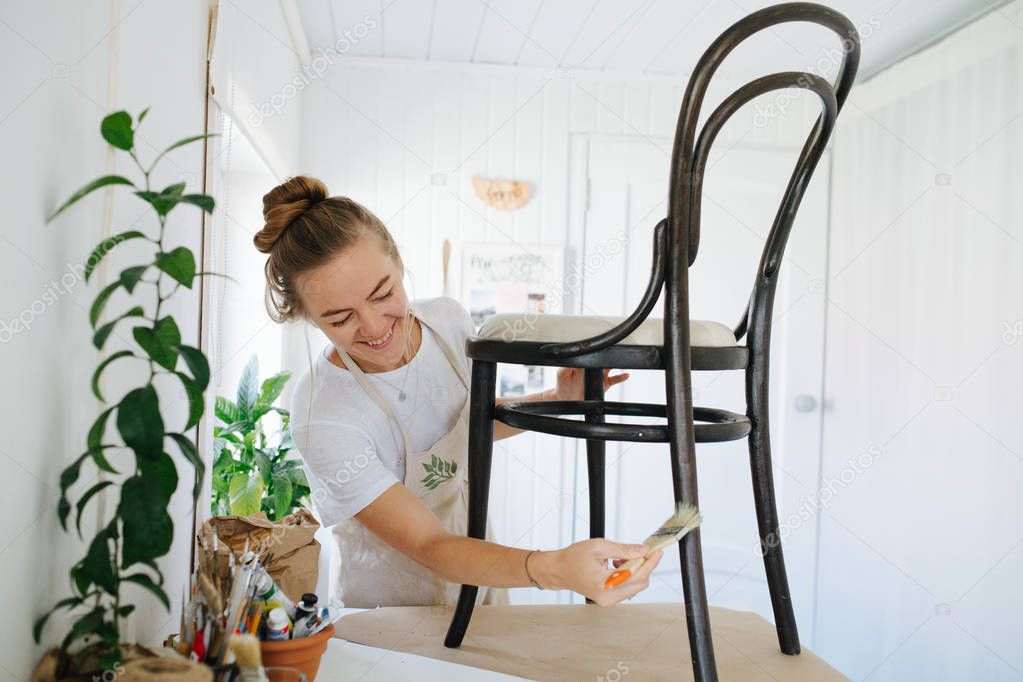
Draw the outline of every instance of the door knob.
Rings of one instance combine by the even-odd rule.
[[[817,401],[814,396],[807,394],[800,394],[795,398],[794,405],[797,412],[804,413],[808,413],[814,411],[817,406]]]

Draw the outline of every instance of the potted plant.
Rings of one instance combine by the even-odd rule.
[[[121,594],[126,583],[145,588],[169,610],[169,601],[157,562],[172,546],[174,522],[167,508],[180,476],[168,450],[176,447],[193,468],[193,512],[204,477],[204,464],[188,431],[197,425],[204,412],[204,392],[209,382],[209,363],[200,349],[183,343],[178,324],[163,306],[183,287],[190,289],[198,277],[211,273],[198,272],[193,253],[186,247],[170,248],[165,244],[168,215],[179,207],[193,207],[212,214],[215,200],[206,194],[187,193],[184,181],[156,189],[150,184],[155,168],[168,152],[209,136],[197,134],[174,143],[158,154],[147,167],[140,160],[134,137],[148,110],[144,110],[135,121],[122,110],[103,118],[100,134],[113,147],[126,153],[140,175],[134,180],[121,175],[106,175],[86,184],[59,207],[49,221],[92,192],[105,187],[125,186],[155,214],[156,230],[133,229],[110,237],[91,251],[83,272],[87,282],[100,262],[118,245],[128,241],[152,244],[152,257],[124,269],[98,292],[89,312],[95,349],[104,352],[115,331],[130,327],[134,342],[100,360],[92,375],[92,393],[105,407],[88,431],[85,450],[60,475],[59,521],[66,532],[70,520],[81,537],[83,513],[100,492],[114,500],[107,518],[89,542],[85,556],[70,568],[72,594],[58,602],[35,622],[32,633],[38,644],[48,617],[58,609],[70,609],[76,616],[57,648],[48,652],[40,666],[58,677],[122,669],[121,621],[136,609]],[[188,399],[188,417],[183,425],[166,424],[155,384],[164,375],[181,384]],[[136,363],[146,379],[113,402],[101,389],[102,373],[114,363]],[[109,456],[124,447],[134,454],[127,466],[114,467]],[[116,298],[128,299],[114,310]]]
[[[259,382],[258,357],[253,355],[247,364],[240,379],[235,402],[217,395],[213,412],[220,422],[214,429],[211,512],[215,515],[250,515],[263,511],[269,520],[278,521],[307,503],[310,488],[300,461],[289,456],[295,445],[291,435],[289,411],[273,406],[290,377],[290,372],[281,372]],[[275,412],[281,419],[281,428],[267,437],[263,420]]]

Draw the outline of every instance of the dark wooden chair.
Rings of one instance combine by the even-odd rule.
[[[605,513],[605,440],[669,443],[675,500],[698,504],[695,443],[748,439],[754,498],[762,550],[781,652],[798,655],[800,647],[778,532],[779,523],[773,483],[768,422],[768,364],[773,302],[785,245],[798,208],[855,77],[859,58],[859,39],[849,19],[829,8],[805,2],[771,6],[738,21],[713,42],[696,66],[683,98],[671,159],[668,215],[655,226],[652,274],[637,308],[625,318],[528,314],[492,316],[465,346],[473,361],[468,467],[469,487],[468,536],[483,539],[487,516],[494,420],[522,429],[587,440],[591,537],[603,537]],[[734,330],[718,323],[690,321],[687,274],[699,247],[701,190],[709,151],[721,127],[740,107],[759,95],[793,87],[809,89],[819,97],[823,109],[806,140],[782,198],[761,257],[748,307]],[[785,22],[811,22],[829,28],[842,39],[843,57],[834,86],[817,75],[801,72],[777,73],[753,80],[730,95],[711,113],[697,137],[697,122],[710,79],[727,54],[752,34]],[[585,395],[582,401],[511,402],[495,405],[497,363],[584,367]],[[686,619],[695,680],[717,680],[702,562],[699,530],[679,542]],[[745,370],[746,414],[692,405],[691,370]],[[666,384],[666,405],[604,401],[602,375],[603,368],[663,370]],[[467,630],[478,588],[463,584],[444,645],[458,648]],[[661,417],[664,425],[606,423],[606,415]],[[664,319],[649,317],[664,288]]]

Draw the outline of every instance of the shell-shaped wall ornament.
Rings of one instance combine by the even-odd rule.
[[[528,201],[532,194],[531,186],[524,181],[502,180],[488,180],[474,175],[472,181],[475,194],[489,206],[498,210],[509,211],[519,209]]]

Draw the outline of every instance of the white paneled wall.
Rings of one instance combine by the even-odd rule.
[[[839,126],[834,158],[822,484],[835,479],[833,499],[818,516],[820,528],[817,652],[856,680],[1019,680],[1023,675],[1023,593],[1018,582],[1023,568],[1023,518],[1018,501],[1023,484],[1023,431],[1019,394],[1023,365],[1023,168],[1023,3],[1013,2],[946,40],[854,89]]]
[[[582,262],[586,177],[572,176],[573,156],[584,159],[591,136],[634,138],[659,150],[666,179],[683,81],[664,77],[617,77],[567,70],[494,67],[348,58],[308,88],[303,99],[304,117],[301,171],[323,178],[332,193],[349,195],[375,211],[396,234],[409,272],[412,296],[429,297],[443,294],[441,248],[446,238],[454,245],[451,295],[458,296],[458,244],[470,242],[561,245],[566,249],[569,270]],[[496,444],[490,509],[499,541],[513,546],[555,548],[586,536],[588,522],[585,490],[574,485],[578,472],[585,472],[584,449],[573,442],[527,433]],[[719,147],[788,148],[801,143],[816,103],[802,97],[795,100],[792,111],[766,127],[753,126],[753,109],[727,127],[719,139]],[[528,180],[535,188],[534,198],[522,209],[509,213],[488,208],[472,194],[471,176]],[[286,344],[299,372],[306,362],[301,328],[289,328]],[[570,599],[568,592],[550,593],[524,590],[514,600]],[[717,81],[708,100],[708,110],[737,84]],[[565,297],[566,312],[593,312],[570,290]],[[635,230],[650,230],[666,210],[666,205],[655,211]],[[632,309],[636,300],[623,301],[617,313]],[[325,343],[316,331],[310,333],[316,348]],[[650,263],[646,248],[637,259]],[[739,312],[728,309],[726,322]]]
[[[567,245],[569,212],[569,138],[572,133],[637,136],[665,150],[665,170],[670,151],[664,138],[672,139],[683,83],[667,78],[620,79],[579,72],[475,66],[432,65],[398,60],[349,59],[335,66],[306,90],[302,171],[321,176],[333,193],[349,195],[374,210],[391,228],[403,246],[408,267],[414,274],[415,295],[428,296],[441,294],[440,254],[444,238],[456,243],[479,241]],[[486,207],[473,196],[469,181],[473,175],[527,180],[536,188],[534,197],[522,210],[506,213]],[[798,114],[780,118],[777,125],[755,128],[749,118],[725,129],[718,144],[783,145],[807,119]],[[717,82],[710,101],[725,88],[735,84]]]
[[[5,483],[5,517],[0,542],[3,571],[0,592],[7,618],[0,640],[0,681],[27,681],[42,650],[60,642],[82,611],[56,613],[44,631],[40,647],[32,641],[31,622],[70,592],[69,568],[83,557],[95,529],[107,523],[118,497],[103,493],[94,498],[82,516],[83,543],[71,527],[63,532],[56,517],[60,472],[85,449],[88,428],[106,407],[92,396],[88,380],[101,358],[132,344],[129,326],[118,327],[101,355],[92,344],[87,311],[100,290],[125,267],[152,258],[151,249],[124,243],[106,258],[87,284],[81,274],[91,249],[110,236],[134,228],[155,236],[159,228],[151,210],[124,188],[95,192],[48,225],[44,218],[84,183],[108,173],[139,175],[126,155],[108,146],[98,132],[104,115],[123,108],[135,116],[146,107],[152,107],[135,138],[142,162],[149,164],[161,149],[186,136],[202,132],[208,3],[130,3],[54,1],[41,3],[4,3],[0,10],[0,54],[5,82],[0,98],[0,144],[4,157],[0,195],[6,215],[0,231],[0,264],[5,274],[1,333],[0,370],[6,389],[0,396],[0,409],[10,427],[0,451]],[[187,580],[192,532],[190,466],[170,448],[182,478],[169,510],[175,521],[175,541],[168,555],[159,561],[168,594],[176,595]],[[121,596],[138,607],[123,624],[122,639],[156,645],[175,627],[176,617],[140,587],[126,587]],[[189,191],[200,191],[204,149],[195,144],[170,152],[153,175],[154,187],[187,180]],[[162,311],[174,315],[185,343],[196,345],[200,320],[198,287],[180,291]],[[168,244],[200,251],[201,220],[198,209],[184,207],[173,212],[167,227]],[[113,404],[149,374],[137,364],[115,363],[103,375],[103,393]],[[167,429],[180,429],[188,408],[178,384],[158,381]],[[124,447],[107,456],[118,471],[131,471],[132,454]],[[76,499],[97,479],[97,471],[87,463],[73,492]],[[105,315],[107,320],[127,306],[125,297],[114,293]],[[117,443],[112,423],[107,438]],[[11,329],[16,322],[28,329]]]

